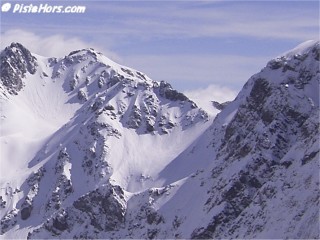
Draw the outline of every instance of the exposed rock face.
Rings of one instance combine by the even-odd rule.
[[[184,101],[189,99],[184,95],[185,94],[180,93],[172,88],[172,87],[169,83],[162,81],[160,83],[159,90],[160,96],[167,98],[169,100],[175,101],[179,100]]]
[[[43,238],[43,232],[49,233],[53,237],[64,237],[68,236],[65,231],[70,232],[74,232],[73,238],[96,238],[100,232],[107,233],[105,232],[115,231],[123,227],[125,221],[126,203],[123,190],[119,186],[103,185],[97,189],[86,194],[73,202],[73,205],[64,209],[59,210],[54,216],[43,225],[43,227],[36,230],[27,237],[32,238]]]
[[[10,46],[4,49],[0,56],[0,60],[1,64],[0,65],[1,79],[2,83],[10,94],[17,94],[23,87],[23,83],[22,79],[25,78],[27,73],[34,74],[37,68],[37,60],[25,47],[18,43],[12,43]]]
[[[196,229],[192,234],[192,238],[206,238],[251,237],[256,238],[268,228],[268,218],[277,214],[267,212],[276,210],[268,210],[274,198],[274,205],[281,206],[278,210],[284,212],[285,204],[278,202],[282,197],[282,190],[291,196],[291,201],[299,196],[293,189],[306,188],[308,193],[307,204],[315,210],[319,205],[319,201],[315,200],[320,193],[315,189],[319,185],[319,181],[312,187],[303,181],[315,177],[315,172],[311,172],[300,179],[294,178],[292,174],[303,171],[303,164],[306,159],[311,159],[310,166],[319,167],[317,162],[319,138],[319,117],[315,116],[319,114],[319,62],[315,53],[319,51],[319,42],[306,53],[289,57],[272,60],[262,71],[251,78],[237,98],[239,103],[230,103],[239,105],[231,121],[226,125],[217,156],[217,165],[212,171],[212,177],[216,179],[205,205],[212,209],[218,206],[223,206],[214,216],[208,226]],[[299,218],[287,219],[288,225],[283,224],[283,228],[279,237],[294,236],[301,238],[316,238],[320,232],[314,228],[312,232],[307,233],[296,229],[296,235],[290,234],[290,229],[304,221],[313,221],[319,218],[309,212],[308,220]],[[227,178],[224,176],[231,167],[240,164],[236,172]],[[296,205],[296,211],[308,212],[304,205]],[[213,124],[214,132],[218,132],[221,126]],[[309,89],[313,89],[316,94],[310,94]],[[288,193],[288,188],[292,189],[292,193]],[[297,157],[294,152],[299,153]],[[222,194],[217,194],[218,190]],[[250,225],[244,228],[246,224]]]

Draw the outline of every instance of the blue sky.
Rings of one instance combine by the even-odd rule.
[[[1,48],[13,41],[21,42],[37,54],[48,56],[62,56],[75,49],[80,48],[93,47],[119,63],[132,67],[144,72],[155,80],[165,80],[169,82],[177,89],[182,91],[202,89],[218,89],[227,88],[231,91],[238,92],[250,76],[259,71],[269,59],[277,56],[304,41],[311,39],[319,39],[319,1],[313,1],[101,1],[88,0],[84,1],[17,1],[7,0],[0,3],[10,2],[14,4],[27,4],[74,5],[86,6],[86,12],[82,14],[33,14],[1,13]]]

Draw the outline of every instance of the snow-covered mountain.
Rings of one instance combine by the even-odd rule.
[[[216,117],[200,108],[186,96],[173,89],[168,83],[154,81],[141,72],[119,65],[92,49],[76,51],[61,59],[42,57],[32,53],[20,44],[14,43],[1,52],[1,81],[0,85],[1,107],[1,238],[227,238],[319,238],[319,61],[320,49],[318,41],[308,41],[281,56],[270,61],[264,69],[250,78],[235,100],[225,105]]]

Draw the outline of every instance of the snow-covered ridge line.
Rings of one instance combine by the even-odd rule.
[[[319,206],[319,83],[320,79],[319,62],[320,47],[318,42],[307,42],[289,54],[272,60],[261,71],[250,78],[234,101],[226,104],[215,119],[211,118],[184,95],[173,89],[168,83],[154,81],[138,71],[119,65],[90,49],[76,51],[61,59],[36,57],[36,72],[28,71],[28,59],[34,59],[21,51],[9,51],[12,57],[1,55],[1,61],[7,61],[8,65],[1,65],[1,70],[22,83],[19,88],[8,78],[1,78],[0,89],[7,96],[2,99],[1,122],[1,163],[6,172],[1,172],[0,186],[6,191],[1,193],[1,237],[38,239],[47,238],[87,238],[91,239],[128,238],[150,239],[161,238],[192,238],[196,239],[235,238],[319,238]],[[22,63],[24,72],[17,71]]]
[[[319,45],[319,40],[309,40],[300,44],[296,47],[291,50],[288,51],[284,53],[277,57],[278,58],[284,57],[289,59],[295,56],[301,55],[308,54],[310,50],[314,49],[315,47]]]

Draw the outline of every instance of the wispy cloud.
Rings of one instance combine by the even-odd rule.
[[[142,39],[165,38],[195,38],[204,37],[215,38],[238,37],[250,37],[260,39],[276,39],[301,41],[318,38],[319,15],[318,10],[319,5],[315,2],[304,2],[302,8],[302,3],[292,1],[288,2],[284,1],[274,2],[262,1],[258,2],[250,1],[202,2],[184,1],[156,2],[137,1],[133,2],[101,1],[86,1],[87,13],[79,17],[80,21],[72,20],[75,16],[65,16],[67,24],[61,19],[45,19],[39,25],[39,21],[46,16],[29,17],[27,22],[6,21],[5,17],[2,22],[4,28],[22,27],[33,31],[37,30],[53,34],[59,33],[63,34],[94,35],[100,38],[108,34],[108,38],[113,38],[112,43],[117,43],[119,39],[138,38]]]
[[[25,31],[20,29],[15,29],[4,32],[1,36],[1,50],[8,46],[13,42],[18,42],[22,44],[34,53],[44,56],[53,57],[62,57],[75,50],[87,48],[91,47],[97,50],[102,52],[110,58],[114,60],[120,60],[120,58],[117,54],[94,43],[86,42],[78,38],[74,37],[66,37],[62,34],[58,34],[49,36],[42,36],[29,31]]]
[[[111,32],[117,32],[119,25],[123,35],[129,34],[143,38],[162,37],[213,37],[248,36],[258,38],[289,39],[301,41],[307,39],[318,37],[318,13],[308,2],[305,8],[301,8],[298,2],[282,2],[270,4],[267,2],[241,2],[234,2],[207,4],[205,6],[191,2],[168,2],[160,4],[143,4],[140,2],[133,4],[116,4],[112,5],[104,4],[100,4],[98,11],[117,16],[113,18],[114,26],[109,26],[107,20],[104,26],[108,26]]]
[[[209,113],[211,113],[215,114],[218,112],[213,106],[212,101],[216,101],[220,103],[223,103],[227,101],[233,101],[237,94],[234,90],[221,86],[212,84],[207,87],[186,91],[183,93],[198,104],[198,105]]]

